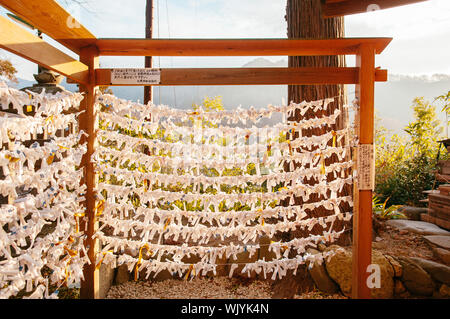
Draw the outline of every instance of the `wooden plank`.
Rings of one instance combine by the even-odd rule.
[[[450,173],[450,161],[443,160],[439,160],[441,161],[438,161],[437,165],[440,169],[439,172],[440,174],[449,175]]]
[[[96,146],[96,132],[98,124],[95,108],[95,69],[99,67],[99,60],[97,48],[94,46],[81,49],[80,60],[87,64],[90,68],[89,77],[89,84],[80,87],[80,92],[85,92],[85,98],[82,102],[81,107],[85,112],[79,117],[79,125],[81,130],[88,134],[87,138],[83,137],[82,143],[87,142],[87,151],[83,157],[81,164],[84,170],[84,181],[87,187],[85,198],[86,198],[85,205],[87,221],[81,222],[81,229],[86,229],[85,234],[86,236],[85,245],[91,264],[86,264],[83,272],[84,276],[84,280],[81,285],[80,297],[84,299],[95,299],[99,298],[99,271],[96,267],[96,253],[98,250],[99,243],[97,239],[93,239],[94,234],[98,228],[98,222],[96,216],[96,200],[95,191],[97,184],[97,176],[94,170],[94,164],[90,159],[95,150]]]
[[[82,25],[54,0],[0,0],[0,5],[32,24],[33,26],[78,54],[81,48],[89,45],[95,42],[96,37]]]
[[[450,221],[446,220],[426,214],[422,213],[424,214],[421,214],[421,220],[427,222],[432,223],[440,227],[450,230]]]
[[[445,195],[449,195],[450,193],[450,184],[443,184],[438,187],[440,194]]]
[[[38,37],[20,27],[6,18],[0,16],[0,47],[24,58],[63,75],[78,83],[86,83],[88,80],[88,66],[81,62],[76,60],[50,45]]]
[[[427,1],[428,0],[376,0],[378,1],[370,0],[355,0],[333,1],[327,1],[322,6],[322,10],[324,17],[328,18],[355,14],[379,10],[416,3]]]
[[[371,263],[372,237],[372,190],[363,190],[359,189],[359,206],[353,224],[354,231],[353,244],[353,265],[352,288],[352,297],[359,299],[367,299],[371,298],[371,291],[367,284],[367,279],[369,274],[367,271],[368,267]],[[361,46],[359,55],[357,55],[356,64],[359,68],[359,83],[356,87],[356,96],[359,101],[359,144],[369,144],[373,145],[374,141],[374,93],[375,73],[370,71],[374,69],[375,59],[375,49],[373,45],[370,44]]]
[[[161,69],[161,86],[194,85],[263,85],[314,84],[354,84],[358,82],[358,68],[336,68],[331,68],[183,68]],[[111,73],[112,69],[98,69],[96,72],[96,85],[121,86],[111,83]],[[375,72],[377,81],[387,81],[387,70],[381,70],[377,69]],[[136,82],[135,86],[142,86],[142,84]]]
[[[381,53],[392,40],[392,38],[342,38],[340,39],[309,40],[287,39],[100,39],[96,40],[96,44],[99,49],[100,55],[105,56],[303,56],[326,55],[356,55],[360,44],[371,44],[375,46],[377,55]]]
[[[446,174],[441,174],[437,173],[435,174],[436,176],[436,180],[441,182],[450,183],[450,175]]]

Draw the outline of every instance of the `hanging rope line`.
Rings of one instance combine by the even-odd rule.
[[[275,112],[288,115],[297,110],[301,112],[326,110],[333,99],[280,106],[269,106],[263,109],[238,109],[231,111],[208,112],[200,108],[196,110],[181,110],[159,105],[142,105],[119,99],[110,95],[98,95],[97,106],[100,110],[99,147],[93,158],[100,176],[98,191],[101,208],[98,215],[101,226],[95,236],[104,244],[98,259],[116,266],[123,264],[135,272],[135,280],[144,269],[147,278],[164,270],[185,279],[210,273],[216,274],[218,266],[229,266],[229,277],[239,268],[240,273],[271,273],[273,278],[282,277],[290,270],[296,271],[298,266],[310,261],[320,262],[331,256],[330,252],[313,255],[306,253],[307,248],[335,241],[346,229],[334,230],[335,223],[348,221],[351,217],[352,197],[344,194],[343,189],[353,183],[352,170],[353,164],[346,155],[354,141],[349,138],[349,128],[292,139],[293,131],[299,132],[309,127],[325,127],[335,124],[339,111],[325,117],[296,123],[288,121],[264,129],[254,126],[263,118],[270,118]],[[233,263],[241,254],[258,255],[261,247],[267,247],[273,258],[246,262]],[[320,228],[323,234],[283,240],[281,234],[303,229],[309,231]],[[326,158],[339,154],[339,162],[326,164]],[[310,214],[319,207],[325,210],[323,216],[314,217]],[[271,244],[260,244],[261,237],[271,238]],[[288,200],[289,207],[279,206],[283,200]],[[295,198],[300,198],[304,204],[295,205]],[[286,164],[292,168],[289,172],[284,171]],[[151,122],[145,121],[151,113]],[[238,126],[251,125],[249,129]]]
[[[80,144],[80,138],[84,133],[78,130],[77,119],[80,113],[73,113],[79,106],[83,96],[78,93],[59,93],[55,95],[40,94],[18,91],[0,84],[0,106],[5,107],[11,106],[18,114],[4,113],[0,118],[0,166],[1,170],[0,195],[8,198],[8,204],[0,205],[0,299],[5,299],[23,292],[25,298],[57,298],[59,287],[76,285],[83,277],[83,269],[85,264],[90,262],[83,243],[84,235],[80,228],[80,224],[84,218],[84,210],[81,204],[86,187],[81,183],[83,172],[77,169],[86,150],[86,144]],[[48,290],[50,286],[57,288],[52,293]]]

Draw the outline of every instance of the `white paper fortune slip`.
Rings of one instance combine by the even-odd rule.
[[[374,144],[362,144],[358,146],[358,167],[357,165],[358,173],[358,188],[361,190],[373,190],[375,185],[375,169]]]
[[[111,69],[111,84],[146,84],[153,85],[161,83],[161,69],[149,68],[121,68],[117,69]]]

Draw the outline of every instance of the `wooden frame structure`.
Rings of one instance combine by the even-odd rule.
[[[360,143],[373,146],[374,138],[374,86],[376,81],[387,81],[387,70],[375,69],[375,55],[381,53],[390,42],[392,38],[360,38],[320,40],[256,39],[196,40],[108,39],[97,39],[53,0],[0,0],[0,5],[33,24],[43,32],[79,55],[79,62],[4,18],[0,16],[0,47],[22,57],[66,76],[73,81],[80,84],[80,90],[86,94],[81,106],[85,111],[79,121],[80,127],[90,136],[86,139],[89,148],[82,161],[85,172],[84,181],[87,185],[86,202],[86,215],[88,219],[86,245],[91,264],[85,267],[81,293],[81,298],[98,298],[99,290],[99,272],[95,267],[95,254],[98,244],[93,238],[98,223],[95,217],[95,209],[96,199],[94,191],[97,180],[90,158],[95,149],[96,131],[95,88],[100,85],[111,85],[111,69],[99,69],[99,57],[103,55],[126,56],[252,56],[349,55],[356,55],[357,65],[353,68],[264,68],[222,69],[162,69],[161,74],[161,85],[224,85],[275,84],[355,84],[360,107]],[[353,298],[370,298],[370,290],[366,283],[368,275],[367,268],[371,261],[372,223],[372,190],[359,190],[354,194],[356,198],[354,219]]]
[[[390,8],[421,2],[428,1],[428,0],[363,0],[322,0],[322,9],[324,17],[333,17],[349,15]]]

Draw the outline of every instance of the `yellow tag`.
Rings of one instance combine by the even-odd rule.
[[[99,201],[99,202],[96,207],[96,216],[98,216],[102,215],[103,212],[105,207],[105,202],[106,201],[103,200]]]
[[[48,117],[47,117],[45,121],[47,122],[52,121],[53,123],[54,116],[52,115]]]
[[[171,222],[171,218],[168,218],[164,226],[163,230],[164,232],[167,228],[170,222]]]
[[[152,251],[149,251],[149,245],[147,244],[145,244],[140,248],[139,253],[138,262],[136,263],[135,270],[135,275],[134,280],[137,281],[138,277],[138,271],[140,264],[141,266],[142,260],[142,251],[143,249],[147,249],[148,250],[150,255],[154,254],[153,253]]]
[[[78,218],[80,217],[84,217],[85,215],[85,213],[83,212],[81,213],[77,213],[74,215],[76,224],[76,233],[80,232],[79,231],[79,223]]]
[[[288,188],[286,187],[281,187],[279,190],[279,191],[284,190],[286,190],[287,192]]]
[[[28,112],[32,112],[33,110],[33,106],[31,105],[27,105],[26,111]]]
[[[140,165],[138,168],[138,172],[139,171],[143,173],[145,173],[145,171]]]
[[[191,264],[187,273],[186,272],[185,281],[187,281],[187,278],[188,280],[190,274],[193,269],[193,265]]]
[[[110,250],[106,252],[103,252],[103,257],[96,266],[96,270],[100,269],[101,266],[103,261],[108,253],[114,253],[112,252],[114,251]]]
[[[65,267],[65,278],[63,282],[60,284],[62,285],[66,283],[67,286],[67,282],[69,277],[70,272],[68,270],[68,266],[70,265],[71,261],[71,257],[70,257]]]
[[[292,128],[291,131],[291,138],[294,138],[295,134],[296,130],[295,132],[295,128]]]
[[[49,165],[53,163],[55,155],[54,157],[54,155],[50,155],[47,159],[47,164]]]
[[[333,138],[332,147],[336,147],[336,138],[337,134],[333,129],[332,134]]]
[[[5,158],[9,160],[11,163],[15,163],[19,161],[21,159],[19,158],[13,157],[9,155],[5,155]]]
[[[64,246],[64,250],[70,255],[68,256],[75,257],[78,253],[78,251],[69,249],[68,247]]]
[[[49,204],[52,205],[54,201],[57,197],[59,195],[59,191],[57,191],[54,197],[50,199]]]
[[[287,140],[287,141],[289,148],[289,152],[291,156],[292,154],[292,147],[290,141],[291,140]]]
[[[58,146],[62,151],[64,149],[69,150],[69,148],[61,145],[58,145]]]
[[[265,221],[263,217],[261,220],[261,225],[264,226],[265,225]]]
[[[12,140],[16,139],[15,138],[15,137],[10,130],[7,130],[7,134],[9,139]]]
[[[325,175],[326,174],[325,165],[325,161],[323,155],[324,154],[319,155],[321,156],[321,164],[320,173],[321,175]]]

